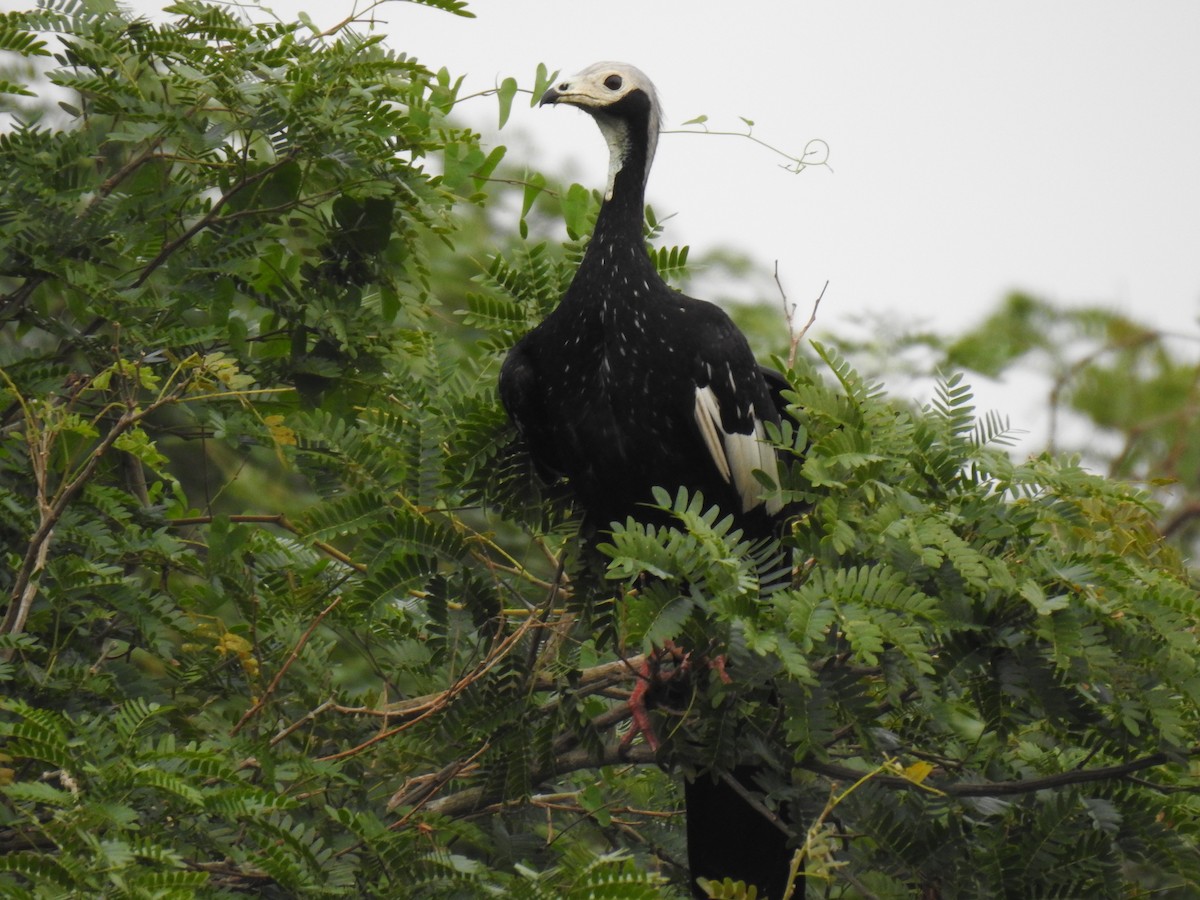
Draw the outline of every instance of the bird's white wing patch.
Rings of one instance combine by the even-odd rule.
[[[746,512],[763,502],[765,488],[753,475],[754,470],[761,470],[778,485],[779,480],[778,465],[774,448],[766,439],[764,425],[750,409],[754,424],[754,431],[747,433],[728,432],[723,426],[718,401],[710,386],[696,387],[695,418],[706,446],[723,478],[732,483],[742,502],[742,512]],[[782,504],[776,497],[766,501],[766,511],[773,516],[781,510]]]
[[[724,433],[717,399],[711,387],[696,387],[695,398],[695,418],[706,446],[715,464],[726,482],[731,480],[730,468],[722,440]]]

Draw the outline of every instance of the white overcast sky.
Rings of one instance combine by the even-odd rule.
[[[410,3],[385,4],[375,12],[393,48],[466,77],[465,91],[484,89],[510,74],[529,87],[538,61],[569,74],[601,59],[635,63],[657,83],[670,129],[703,112],[711,128],[740,128],[739,115],[754,120],[756,136],[797,154],[812,137],[828,142],[833,173],[814,168],[797,177],[779,169],[772,154],[742,139],[663,135],[648,188],[658,214],[675,214],[668,238],[701,251],[731,245],[778,265],[791,299],[804,303],[830,281],[817,329],[834,328],[864,313],[952,333],[978,321],[1007,291],[1018,288],[1062,304],[1102,304],[1163,328],[1200,336],[1200,0],[977,0],[741,0],[737,2],[645,0],[474,0],[475,19],[463,19]],[[528,143],[504,131],[510,163],[536,152],[530,164],[599,187],[606,172],[605,148],[591,121],[574,109],[533,109],[518,101],[508,127],[530,134]],[[350,2],[265,1],[283,18],[302,8],[322,27],[339,20],[355,7]],[[472,124],[493,121],[495,100],[476,100]]]
[[[767,261],[778,260],[793,300],[814,294],[830,280],[823,320],[869,310],[955,329],[976,320],[1009,289],[1020,288],[1062,303],[1103,303],[1171,329],[1194,331],[1200,310],[1200,1],[1054,0],[859,2],[742,0],[738,2],[476,0],[473,22],[402,4],[382,8],[394,46],[466,77],[468,88],[482,88],[509,74],[527,83],[537,61],[570,74],[601,58],[632,62],[647,72],[659,88],[671,128],[703,112],[712,128],[739,128],[738,115],[755,120],[755,135],[796,153],[814,136],[829,143],[834,174],[815,168],[796,178],[778,168],[772,155],[743,140],[667,135],[661,139],[648,197],[660,213],[676,213],[671,231],[699,250],[732,243]],[[574,110],[519,107],[511,123],[534,134],[542,156],[533,163],[552,171],[568,166],[579,180],[599,186],[605,174],[604,146],[590,121]]]

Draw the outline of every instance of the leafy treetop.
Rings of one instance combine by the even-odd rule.
[[[831,896],[1185,896],[1197,890],[1195,743],[1200,707],[1195,589],[1142,492],[1048,455],[1015,463],[1005,451],[1006,423],[974,414],[967,384],[949,376],[926,409],[894,401],[829,346],[815,345],[788,370],[792,413],[774,436],[787,460],[780,491],[801,510],[784,541],[750,546],[700,496],[659,496],[676,527],[656,530],[630,520],[614,530],[604,572],[589,571],[575,556],[571,510],[562,488],[537,480],[498,407],[494,385],[501,354],[560,298],[598,205],[594,192],[505,167],[505,150],[455,122],[462,81],[391,49],[353,18],[323,32],[184,0],[158,25],[97,4],[58,0],[0,17],[7,123],[0,138],[0,579],[6,597],[0,635],[0,891],[16,897],[421,896],[682,896],[674,772],[749,758],[763,765],[770,803],[790,803],[810,886]],[[618,745],[639,654],[669,638],[699,654],[725,652],[735,681],[695,676],[678,702],[657,712],[666,755]],[[687,272],[687,248],[654,247],[654,260],[673,277]],[[502,124],[520,89],[508,78],[495,89]],[[543,237],[562,217],[572,237],[564,247]],[[530,88],[536,98],[553,76],[539,66]],[[648,210],[648,240],[661,244],[662,226]]]

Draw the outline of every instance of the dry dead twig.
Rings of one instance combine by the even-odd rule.
[[[797,305],[789,301],[780,279],[778,261],[775,260],[773,276],[780,295],[789,334],[789,351],[787,363],[789,369],[793,368],[800,343],[816,320],[818,310],[829,284],[827,279],[819,294],[813,303],[812,310],[807,321],[798,331],[795,326],[795,317],[797,310]]]

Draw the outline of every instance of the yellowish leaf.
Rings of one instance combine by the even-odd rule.
[[[927,778],[934,768],[932,764],[923,761],[919,761],[907,766],[903,769],[903,777],[908,780],[916,784],[920,784]]]
[[[276,414],[265,416],[263,421],[267,425],[273,441],[278,445],[293,446],[297,444],[296,434],[293,429],[284,424],[284,416]]]

